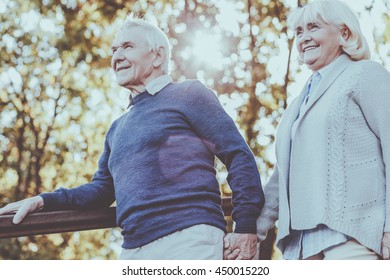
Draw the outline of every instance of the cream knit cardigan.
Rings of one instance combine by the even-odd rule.
[[[315,96],[311,96],[306,110],[297,127],[294,142],[290,144],[291,127],[296,118],[304,96],[304,89],[284,113],[276,134],[276,156],[277,162],[272,176],[264,188],[266,202],[257,222],[259,240],[263,241],[268,231],[278,219],[277,246],[283,251],[285,246],[284,239],[288,236],[290,227],[298,230],[315,228],[317,224],[324,224],[333,229],[354,238],[365,246],[381,255],[381,241],[384,231],[390,231],[390,74],[380,64],[367,60],[353,61],[346,55],[342,55],[329,65],[333,69],[319,84]]]

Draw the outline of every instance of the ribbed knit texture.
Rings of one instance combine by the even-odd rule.
[[[279,214],[278,233],[277,242],[280,249],[284,249],[284,239],[288,236],[290,227],[302,230],[314,228],[316,225],[323,224],[354,239],[379,254],[381,253],[381,241],[384,231],[390,232],[390,78],[390,74],[380,64],[367,60],[355,62],[343,55],[337,62],[333,78],[326,81],[327,87],[321,86],[324,92],[307,112],[297,129],[294,145],[291,150],[291,156],[284,151],[290,151],[283,137],[290,134],[289,126],[295,120],[300,104],[296,103],[291,104],[285,113],[279,126],[276,145],[278,166],[269,183],[265,185],[266,204],[258,221],[259,237],[263,239],[267,231],[274,223]],[[289,204],[286,191],[289,183],[292,199]],[[289,178],[288,168],[292,170]],[[298,99],[303,100],[302,95]]]
[[[124,241],[123,247],[128,249],[139,247],[171,233],[198,224],[209,224],[226,231],[226,225],[221,207],[221,196],[214,166],[215,154],[225,164],[229,172],[228,181],[233,191],[233,218],[236,222],[236,233],[256,233],[256,220],[264,201],[260,179],[254,157],[232,120],[223,109],[213,92],[197,81],[188,81],[180,83],[171,83],[153,96],[145,92],[138,95],[133,100],[134,104],[129,111],[113,123],[107,134],[104,151],[99,161],[99,169],[95,174],[91,183],[72,189],[60,189],[53,193],[43,194],[45,209],[84,208],[108,207],[116,198],[117,208],[117,224],[123,229]]]

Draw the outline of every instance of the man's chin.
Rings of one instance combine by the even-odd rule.
[[[125,81],[123,81],[117,80],[118,85],[125,88],[130,89],[131,87],[131,82]]]

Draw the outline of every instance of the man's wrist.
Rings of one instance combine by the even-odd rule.
[[[34,202],[37,205],[36,210],[40,210],[44,208],[44,202],[43,198],[39,195],[36,196],[32,198]]]
[[[245,234],[257,234],[257,227],[255,226],[243,226],[239,227],[237,226],[234,231],[234,233]]]

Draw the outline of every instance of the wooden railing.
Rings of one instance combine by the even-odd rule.
[[[29,214],[20,224],[16,225],[12,223],[13,215],[4,215],[0,216],[0,238],[8,238],[46,234],[78,231],[108,228],[116,227],[116,207],[111,207],[109,208],[105,208],[93,210],[73,210],[49,212],[41,212]],[[271,259],[275,234],[273,229],[268,234],[267,238],[261,245],[259,256],[259,259]],[[232,212],[231,198],[222,198],[222,206],[225,216],[230,216]]]

